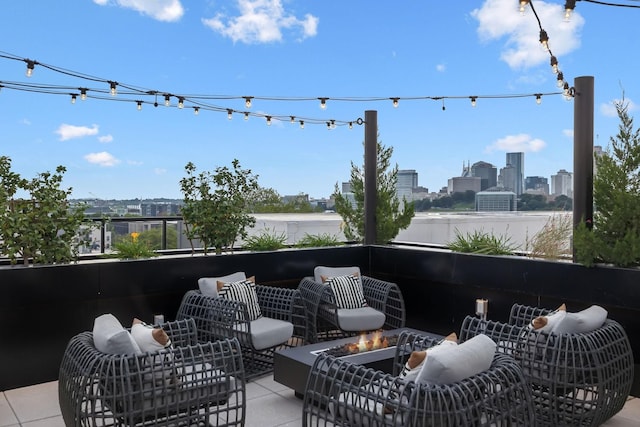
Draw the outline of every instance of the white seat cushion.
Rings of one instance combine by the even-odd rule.
[[[386,318],[385,314],[370,307],[359,307],[361,308],[347,309],[337,309],[338,326],[345,331],[354,331],[358,332],[363,331],[369,331],[379,329],[384,325]]]
[[[293,324],[288,322],[263,316],[250,322],[251,332],[251,341],[255,350],[262,350],[282,344],[288,341],[293,336]],[[234,325],[234,329],[244,332],[247,332],[245,323]]]
[[[360,270],[358,266],[338,267],[318,266],[314,268],[314,281],[320,283],[324,283],[323,277],[328,278],[347,275],[353,275],[357,276],[360,282],[362,282]]]

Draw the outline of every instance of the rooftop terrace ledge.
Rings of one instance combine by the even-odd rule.
[[[288,249],[270,252],[243,252],[221,255],[172,255],[143,260],[103,260],[58,266],[0,267],[0,322],[6,325],[0,357],[0,391],[56,380],[60,361],[67,343],[73,335],[92,328],[94,318],[102,313],[111,312],[125,324],[135,316],[151,322],[154,314],[164,314],[167,320],[173,319],[185,292],[196,287],[198,277],[223,275],[235,271],[242,271],[255,276],[259,283],[295,288],[303,277],[311,274],[316,265],[358,265],[364,274],[398,283],[405,298],[408,326],[441,334],[459,330],[465,316],[474,312],[476,297],[489,299],[489,319],[507,320],[511,304],[516,303],[553,308],[564,302],[570,311],[577,311],[597,303],[607,309],[610,317],[623,325],[630,339],[636,362],[633,396],[640,396],[640,370],[637,363],[640,358],[640,270],[604,266],[588,268],[573,263],[537,260],[516,256],[485,256],[454,253],[447,250],[404,245],[399,243],[386,246],[347,245],[339,247],[308,249]]]

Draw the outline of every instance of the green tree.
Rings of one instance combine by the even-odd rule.
[[[393,151],[393,147],[385,147],[378,139],[376,158],[376,186],[377,190],[376,213],[376,244],[386,244],[398,235],[399,231],[408,227],[414,215],[414,203],[404,201],[402,207],[396,193],[398,166],[396,165],[390,169],[390,162]],[[340,193],[336,182],[334,193],[336,211],[344,219],[343,232],[348,240],[363,242],[364,238],[364,165],[361,169],[351,161],[351,174],[350,183],[354,198],[354,203],[344,194]]]
[[[246,197],[249,211],[255,213],[268,213],[281,212],[283,208],[283,204],[279,193],[275,189],[258,186],[255,190],[251,191]]]
[[[610,139],[610,145],[601,156],[595,156],[597,171],[594,177],[594,202],[595,208],[592,230],[583,220],[574,232],[574,244],[577,261],[589,266],[597,262],[610,263],[624,267],[640,265],[640,129],[633,130],[633,118],[628,115],[628,104],[623,100],[615,104],[620,121],[618,134]]]
[[[184,198],[182,213],[186,228],[186,234],[190,241],[193,249],[193,240],[198,239],[202,242],[204,253],[207,254],[209,248],[214,248],[216,253],[221,253],[223,249],[232,248],[235,241],[247,236],[246,228],[255,225],[255,218],[248,213],[247,200],[245,196],[258,188],[257,177],[248,169],[242,169],[238,160],[234,158],[231,169],[227,167],[217,167],[213,173],[207,171],[197,174],[196,167],[191,161],[185,167],[187,176],[179,181]]]
[[[544,210],[549,208],[548,204],[543,195],[536,194],[536,195],[524,193],[520,197],[518,201],[518,210],[523,211]]]
[[[13,265],[20,259],[25,265],[30,262],[43,264],[66,263],[77,260],[80,246],[86,243],[84,236],[94,225],[84,217],[85,204],[81,204],[71,207],[68,198],[72,192],[72,188],[64,189],[61,186],[66,167],[58,166],[55,173],[46,172],[38,174],[35,178],[28,180],[11,171],[11,159],[6,156],[0,156],[0,199],[3,205],[0,215],[0,252],[8,257]],[[29,198],[15,198],[18,193],[28,193]]]

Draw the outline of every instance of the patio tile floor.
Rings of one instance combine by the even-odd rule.
[[[58,403],[57,388],[57,381],[0,392],[0,427],[64,427]],[[302,401],[294,396],[293,391],[274,381],[272,375],[267,375],[248,383],[246,388],[247,394],[247,402],[246,427],[278,427],[301,426],[302,406]],[[634,427],[640,425],[640,399],[630,397],[622,411],[603,425],[607,427]]]

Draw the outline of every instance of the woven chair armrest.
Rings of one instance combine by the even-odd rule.
[[[514,304],[511,308],[510,312],[509,321],[508,323],[513,325],[520,326],[524,326],[529,324],[534,319],[539,316],[543,316],[548,314],[553,311],[548,309],[543,308],[524,305],[518,304]]]
[[[392,329],[404,327],[406,322],[406,314],[403,296],[399,287],[396,283],[385,281],[367,276],[363,276],[362,279],[364,296],[369,306],[384,313],[386,317],[384,329]]]
[[[293,310],[294,296],[298,290],[274,286],[256,285],[256,291],[261,312],[263,316],[286,321],[291,321],[291,318]]]
[[[419,351],[424,350],[440,343],[441,338],[437,337],[432,337],[427,335],[406,331],[401,331],[398,337],[394,359],[392,374],[397,376],[403,369],[408,358],[413,351]]]
[[[322,304],[326,304],[335,305],[335,298],[331,290],[330,286],[325,285],[314,280],[313,277],[304,277],[301,281],[298,287],[299,291],[307,309],[316,312],[318,307]]]
[[[193,345],[197,344],[197,330],[195,320],[191,318],[181,320],[171,321],[162,324],[162,327],[170,338],[173,346],[175,347]]]

